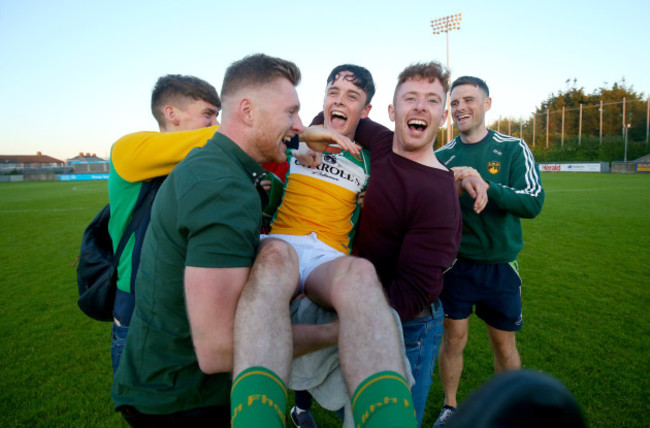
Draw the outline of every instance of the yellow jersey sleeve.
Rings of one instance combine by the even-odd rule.
[[[122,179],[131,182],[138,182],[169,174],[178,163],[185,158],[189,151],[196,147],[203,147],[219,128],[216,126],[187,131],[169,132],[159,132],[147,131],[130,134],[123,137],[114,143],[111,152],[111,161],[115,170]]]

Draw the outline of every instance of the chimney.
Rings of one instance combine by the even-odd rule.
[[[37,151],[37,156],[42,156],[42,152],[41,151]]]

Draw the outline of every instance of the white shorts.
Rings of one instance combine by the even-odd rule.
[[[335,249],[319,240],[315,232],[308,235],[298,235],[276,234],[260,235],[260,240],[268,238],[275,238],[280,239],[292,245],[297,253],[299,260],[300,288],[299,292],[304,294],[304,283],[313,270],[322,264],[346,255],[346,254]]]

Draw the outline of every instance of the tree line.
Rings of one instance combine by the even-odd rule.
[[[650,112],[650,99],[633,89],[624,79],[609,86],[605,83],[591,93],[587,93],[584,88],[577,86],[577,78],[566,80],[566,88],[550,94],[528,118],[500,118],[488,124],[489,128],[510,135],[524,138],[533,151],[538,162],[577,161],[623,161],[625,156],[625,142],[627,130],[627,160],[636,159],[648,153],[648,123]],[[439,135],[446,141],[445,136]]]

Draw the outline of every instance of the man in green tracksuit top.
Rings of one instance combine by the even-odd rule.
[[[488,205],[479,215],[474,212],[472,199],[464,194],[460,198],[463,221],[463,232],[457,260],[454,265],[444,276],[444,287],[440,298],[445,309],[444,332],[439,356],[440,374],[445,394],[444,406],[434,427],[443,426],[453,414],[456,406],[456,394],[463,367],[463,351],[467,341],[468,319],[474,307],[477,315],[486,323],[494,353],[495,372],[522,368],[514,333],[522,328],[521,293],[521,280],[518,273],[517,256],[523,246],[520,218],[533,218],[540,213],[545,198],[539,173],[531,152],[523,139],[509,136],[487,129],[485,125],[485,112],[492,106],[488,87],[482,79],[464,75],[452,83],[450,99],[452,117],[460,135],[436,151],[437,158],[448,167],[472,167],[478,171],[488,186]]]

